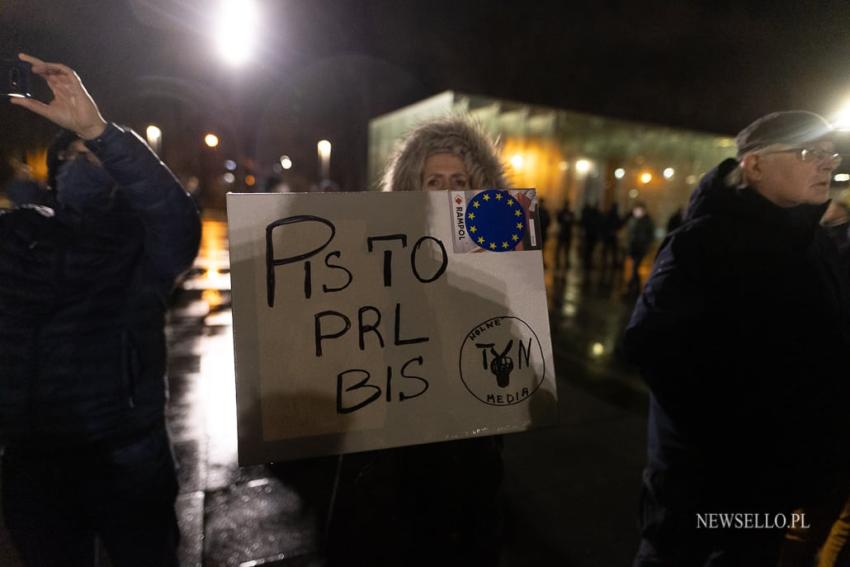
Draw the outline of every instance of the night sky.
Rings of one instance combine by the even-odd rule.
[[[175,169],[191,168],[197,154],[188,151],[208,128],[222,133],[222,152],[240,159],[256,158],[261,166],[281,154],[289,154],[306,177],[317,174],[315,142],[323,137],[333,141],[332,177],[349,189],[365,183],[368,119],[447,89],[645,122],[730,134],[760,115],[779,109],[804,108],[830,115],[850,94],[850,2],[781,2],[744,4],[740,2],[524,2],[344,0],[261,1],[260,51],[242,68],[227,67],[216,53],[210,33],[215,0],[112,0],[108,1],[0,0],[0,58],[11,58],[18,50],[75,67],[99,104],[105,117],[140,129],[150,121],[161,125],[165,133],[165,157]],[[0,152],[43,144],[55,129],[22,110],[0,103]]]

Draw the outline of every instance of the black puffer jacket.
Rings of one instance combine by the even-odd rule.
[[[166,302],[176,277],[191,265],[199,244],[200,226],[198,210],[172,174],[134,133],[110,125],[99,139],[87,143],[117,184],[113,206],[106,211],[91,211],[82,216],[61,207],[17,210],[0,215],[0,440],[2,444],[43,451],[95,444],[118,444],[162,423],[166,396],[164,319]]]
[[[850,384],[846,361],[850,348],[850,295],[846,273],[839,268],[836,247],[818,223],[826,206],[777,207],[750,189],[733,189],[723,182],[736,163],[728,159],[705,177],[693,197],[686,224],[666,238],[626,332],[626,346],[652,391],[649,431],[649,464],[644,478],[660,505],[702,507],[702,512],[751,507],[762,512],[800,505],[814,498],[836,478],[847,478]]]

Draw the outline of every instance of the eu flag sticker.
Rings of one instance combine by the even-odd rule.
[[[474,191],[450,191],[450,202],[453,230],[454,253],[495,252],[502,252],[540,250],[542,239],[539,231],[538,200],[534,189],[486,189]]]
[[[476,194],[467,204],[465,219],[466,230],[473,242],[481,248],[488,251],[501,252],[512,251],[521,243],[528,228],[525,208],[507,190],[489,189]]]

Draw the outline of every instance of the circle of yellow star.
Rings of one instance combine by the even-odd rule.
[[[503,249],[507,249],[508,247],[508,243],[506,242],[502,242],[502,247]]]
[[[502,198],[502,194],[497,192],[495,197],[497,200],[501,200]]]
[[[486,201],[489,201],[490,197],[488,196],[490,195],[485,193],[482,198]]]
[[[523,228],[523,224],[520,222],[519,222],[515,225],[517,229],[521,229]]]
[[[470,220],[474,220],[475,219],[475,215],[474,212],[470,212],[468,215],[468,217]]]
[[[518,216],[522,216],[522,214],[520,210],[516,210],[514,214],[516,215],[514,216],[520,217]]]
[[[469,228],[469,232],[473,234],[477,232],[477,227],[473,225]]]
[[[496,248],[496,244],[493,242],[491,242],[489,246],[491,250],[492,249],[495,250]]]
[[[518,241],[518,237],[515,233],[514,235],[511,236],[513,237],[511,237],[513,241]]]
[[[514,202],[512,199],[510,199],[505,203],[509,206],[513,206]]]
[[[484,244],[485,240],[484,237],[479,237],[477,240],[478,243],[480,244]]]
[[[477,201],[473,201],[472,205],[473,205],[474,208],[478,208],[480,207],[480,203]]]

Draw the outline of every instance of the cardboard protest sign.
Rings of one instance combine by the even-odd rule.
[[[240,465],[367,450],[513,432],[556,422],[557,402],[534,190],[488,190],[473,192],[287,194],[229,194],[227,199],[232,283]]]

